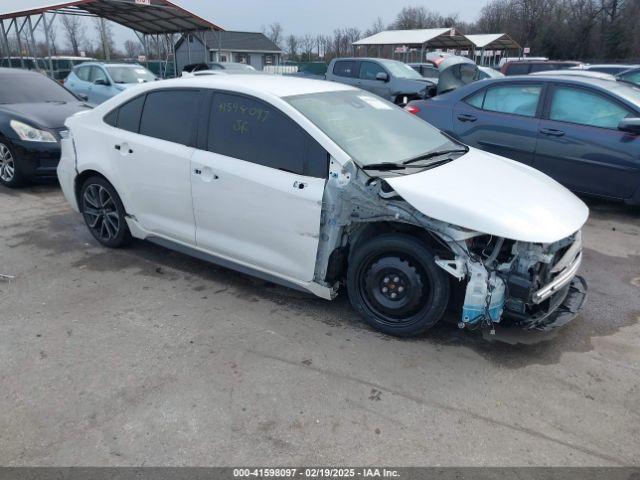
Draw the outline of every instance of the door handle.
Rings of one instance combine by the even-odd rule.
[[[296,181],[295,181],[293,185],[293,188],[298,190],[302,190],[306,188],[307,187],[307,183]]]
[[[115,150],[120,151],[122,151],[122,145],[117,144],[115,145],[114,146]],[[132,149],[129,148],[127,151],[128,154],[132,154],[134,153]]]
[[[202,181],[207,182],[207,183],[220,178],[217,174],[213,173],[212,169],[208,167],[203,167],[205,168],[194,168],[193,170],[193,174],[201,177]]]
[[[477,117],[473,116],[475,115],[464,114],[460,114],[456,117],[462,122],[475,122],[477,121]]]
[[[560,137],[564,136],[565,132],[560,130],[554,129],[542,129],[541,128],[540,133],[547,136]]]

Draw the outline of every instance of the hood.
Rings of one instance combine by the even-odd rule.
[[[398,78],[393,80],[393,89],[398,93],[404,94],[413,93],[418,93],[424,90],[434,84],[429,79],[425,78],[423,80],[417,79],[406,79]]]
[[[480,78],[480,73],[478,67],[475,62],[465,57],[455,56],[451,56],[444,59],[439,66],[439,79],[437,91],[439,95],[476,81]]]
[[[27,122],[39,127],[54,129],[64,128],[65,119],[78,112],[91,109],[92,108],[82,102],[58,102],[36,103],[7,104],[0,106],[1,109],[10,115],[14,115]]]
[[[445,165],[414,174],[384,179],[388,184],[411,205],[425,215],[451,224],[483,233],[520,241],[538,243],[553,243],[571,235],[580,229],[587,220],[589,211],[586,205],[566,188],[537,170],[517,162],[475,149],[470,149],[469,153]]]

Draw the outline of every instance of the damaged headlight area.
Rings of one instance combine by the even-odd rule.
[[[586,282],[576,275],[582,262],[582,249],[581,232],[552,244],[540,244],[521,242],[481,234],[467,240],[462,244],[456,243],[453,248],[458,251],[454,260],[437,259],[436,263],[461,281],[467,281],[459,328],[475,328],[490,327],[505,320],[514,325],[529,329],[547,330],[564,325],[576,316],[586,297]]]

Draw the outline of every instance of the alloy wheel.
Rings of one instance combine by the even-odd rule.
[[[96,184],[92,184],[85,187],[83,198],[83,213],[88,226],[101,241],[108,242],[116,238],[120,230],[121,225],[120,216],[117,210],[116,204],[108,190],[101,185]]]
[[[15,173],[15,164],[14,159],[8,147],[0,142],[0,179],[5,182],[9,183],[14,179]]]

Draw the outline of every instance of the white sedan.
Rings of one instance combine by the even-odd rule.
[[[536,170],[497,156],[466,147],[394,105],[361,90],[337,83],[287,77],[250,75],[190,78],[145,84],[126,91],[93,110],[68,118],[58,175],[65,196],[74,209],[80,212],[95,239],[106,247],[121,247],[138,237],[234,269],[328,299],[335,298],[341,285],[346,285],[352,305],[370,325],[386,333],[403,336],[419,335],[438,322],[448,306],[459,311],[461,328],[491,327],[504,320],[526,328],[551,329],[576,317],[586,296],[586,283],[576,274],[582,258],[580,231],[589,214],[585,205],[565,188]]]

